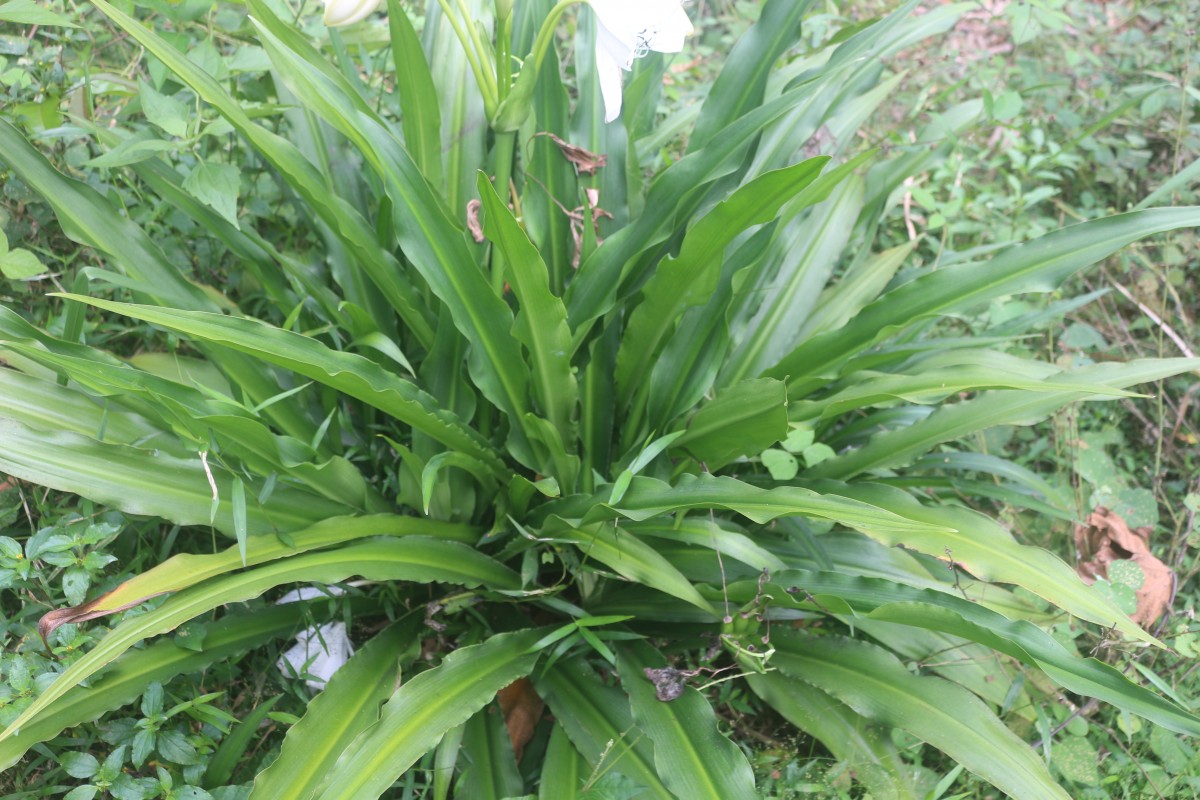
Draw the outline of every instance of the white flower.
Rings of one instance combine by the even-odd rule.
[[[325,0],[324,24],[328,27],[337,27],[350,25],[364,19],[379,6],[381,0]]]
[[[599,22],[596,41],[596,59],[601,91],[606,111],[605,120],[610,123],[620,114],[622,99],[622,81],[621,70],[630,70],[634,60],[650,51],[676,53],[682,50],[686,36],[694,29],[682,5],[682,0],[589,0]]]
[[[284,653],[276,665],[285,676],[293,677],[304,674],[310,677],[305,681],[309,688],[315,691],[321,691],[329,679],[348,661],[354,650],[343,622],[322,624],[318,629],[308,628],[296,635],[296,644]]]
[[[307,673],[312,679],[305,681],[311,690],[320,691],[336,671],[347,662],[355,652],[344,622],[334,622],[321,625],[317,628],[309,627],[297,634],[296,643],[281,656],[276,666],[287,678]],[[341,594],[345,591],[333,585],[322,588],[307,587],[289,592],[277,601],[277,605]]]

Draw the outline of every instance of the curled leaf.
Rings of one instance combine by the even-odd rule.
[[[586,149],[570,143],[550,132],[539,132],[535,136],[546,136],[557,146],[563,155],[576,169],[579,175],[595,175],[599,169],[607,165],[607,155],[594,153]]]

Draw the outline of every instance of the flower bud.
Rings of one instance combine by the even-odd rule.
[[[337,27],[350,25],[364,19],[378,7],[380,0],[325,0],[324,24],[328,27]]]

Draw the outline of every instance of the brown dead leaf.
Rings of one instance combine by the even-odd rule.
[[[526,678],[521,678],[498,692],[498,697],[505,722],[517,761],[521,759],[525,747],[534,734],[535,728],[543,714],[545,703],[535,691],[531,682]]]
[[[675,74],[681,74],[700,66],[704,61],[703,56],[698,56],[686,62],[674,63],[669,68],[669,72]]]
[[[1147,630],[1168,610],[1173,596],[1175,577],[1171,569],[1150,552],[1148,545],[1151,528],[1131,530],[1123,518],[1106,508],[1099,507],[1087,519],[1085,524],[1075,526],[1074,537],[1079,556],[1076,571],[1086,583],[1091,584],[1098,578],[1108,578],[1108,565],[1115,560],[1131,560],[1140,567],[1144,575],[1144,582],[1136,592],[1136,610],[1131,618]]]
[[[44,615],[38,623],[39,632],[45,642],[54,630],[64,624],[73,624],[98,618],[131,608],[149,599],[185,588],[195,582],[192,577],[205,557],[189,554],[178,554],[157,567],[127,580],[113,589],[81,605],[53,610]]]
[[[589,186],[584,192],[589,206],[581,206],[571,211],[566,212],[569,219],[575,248],[572,260],[572,268],[578,268],[581,260],[584,241],[584,227],[585,211],[590,209],[593,229],[597,245],[602,244],[604,240],[600,235],[600,220],[604,218],[613,219],[613,214],[599,207],[599,190]]]
[[[131,602],[115,607],[107,607],[104,602],[113,592],[109,592],[79,606],[51,610],[41,617],[38,623],[38,631],[47,649],[51,649],[48,642],[48,636],[59,627],[65,624],[74,624],[94,619],[128,609],[141,603],[150,597],[139,598]]]
[[[483,243],[485,238],[483,230],[480,221],[481,201],[478,199],[472,199],[468,201],[466,209],[466,221],[468,229],[471,235],[476,243]]]
[[[582,175],[595,175],[600,168],[606,166],[607,155],[594,153],[583,148],[565,141],[551,132],[539,132],[534,136],[544,136],[549,138],[560,150],[565,158],[574,165],[578,173]]]

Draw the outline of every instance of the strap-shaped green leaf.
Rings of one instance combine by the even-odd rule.
[[[129,513],[161,517],[182,525],[209,525],[213,494],[208,479],[210,474],[217,487],[218,505],[213,526],[230,537],[234,534],[231,474],[210,464],[208,471],[198,455],[185,459],[132,446],[102,443],[91,437],[64,431],[50,432],[29,428],[14,419],[0,417],[0,473],[62,491],[72,492]],[[294,486],[278,485],[264,504],[252,503],[247,509],[247,529],[251,536],[305,528],[329,516],[342,516],[353,513],[354,509]]]
[[[131,278],[151,290],[154,301],[196,310],[216,310],[216,305],[202,289],[186,280],[149,236],[126,216],[121,214],[91,187],[62,175],[8,122],[0,119],[0,157],[31,187],[50,203],[65,232],[73,239],[103,252]],[[229,353],[214,361],[254,402],[261,402],[277,394],[280,389],[269,376],[241,356]],[[284,401],[271,406],[267,413],[285,432],[302,439],[311,439],[315,426],[294,402]]]
[[[442,181],[441,119],[437,93],[429,63],[413,25],[402,5],[396,0],[388,0],[388,19],[393,59],[405,144],[425,177],[433,186],[440,186]]]
[[[730,308],[732,336],[741,340],[731,352],[719,382],[726,384],[754,375],[775,363],[797,343],[796,335],[817,307],[822,291],[835,271],[865,202],[865,182],[859,176],[849,176],[834,187],[831,195],[806,217],[781,220],[770,249],[761,261],[734,279],[738,292]],[[846,173],[844,167],[836,172]]]
[[[521,795],[524,789],[524,784],[504,721],[495,704],[487,704],[465,723],[462,750],[469,763],[456,789],[458,795],[483,800],[503,800]]]
[[[287,182],[306,202],[309,208],[325,222],[423,345],[428,346],[434,337],[431,317],[421,297],[403,277],[403,271],[393,256],[380,246],[373,229],[353,207],[342,198],[331,193],[320,173],[291,142],[254,122],[238,102],[210,75],[154,32],[104,0],[93,0],[96,7],[154,55],[202,99],[210,104],[276,168]]]
[[[1000,424],[1033,424],[1072,402],[1101,398],[1096,392],[1106,386],[1115,394],[1125,387],[1156,380],[1200,368],[1200,359],[1144,359],[1126,363],[1101,363],[1063,372],[1045,380],[1039,391],[1019,390],[996,390],[968,401],[942,406],[920,422],[886,431],[873,437],[866,445],[822,462],[806,471],[804,477],[849,479],[871,470],[903,465],[939,445]],[[1063,388],[1053,390],[1055,384]]]
[[[481,173],[477,184],[484,210],[484,232],[503,255],[507,275],[519,305],[513,332],[529,351],[534,392],[541,414],[553,424],[567,447],[573,449],[574,416],[578,392],[570,361],[571,340],[564,303],[550,291],[548,270],[540,254],[485,175]]]
[[[704,146],[715,133],[761,103],[766,89],[767,81],[780,57],[796,44],[801,32],[801,20],[811,4],[805,0],[768,0],[763,6],[757,21],[735,44],[722,65],[720,72],[709,91],[689,141],[689,149],[698,149]]]
[[[118,444],[130,445],[136,443],[162,448],[171,455],[182,456],[187,453],[162,426],[136,413],[106,404],[83,392],[11,369],[0,370],[0,416],[15,420],[31,428],[67,431]],[[0,348],[4,348],[6,343],[0,343]]]
[[[886,544],[896,546],[903,545],[938,558],[951,560],[979,579],[1021,586],[1072,614],[1105,627],[1114,627],[1132,639],[1158,643],[1154,637],[1144,631],[1113,603],[1080,579],[1076,572],[1057,556],[1041,548],[1019,544],[1008,530],[985,515],[957,506],[925,506],[904,490],[878,484],[815,482],[814,486],[895,511],[919,523],[908,531],[882,531],[871,536]]]
[[[0,336],[20,336],[29,331],[37,336],[0,342],[0,349],[7,349],[61,373],[102,398],[67,390],[40,411],[28,406],[35,389],[26,384],[26,394],[0,400],[3,415],[41,429],[69,430],[109,442],[133,445],[143,450],[157,449],[180,458],[217,446],[226,462],[242,464],[257,475],[279,474],[307,486],[314,493],[351,508],[372,512],[386,507],[380,495],[367,484],[359,470],[339,455],[322,461],[313,446],[289,436],[276,435],[249,411],[234,401],[119,363],[101,351],[52,339],[22,321],[23,329],[11,324],[17,317],[0,307]],[[138,437],[122,436],[122,421],[130,418],[120,407],[136,409],[159,426]],[[80,409],[72,419],[62,419],[68,409]]]
[[[579,192],[577,178],[574,168],[549,136],[536,134],[530,139],[520,141],[520,152],[526,155],[525,163],[526,178],[521,200],[522,213],[525,231],[535,243],[550,272],[551,293],[561,296],[569,275],[573,274],[574,248],[570,217],[560,209],[572,209],[578,204]],[[570,138],[568,130],[570,102],[567,90],[562,81],[557,53],[551,48],[539,73],[534,107],[537,114],[537,131],[551,133],[563,139]]]
[[[584,528],[564,530],[553,534],[554,539],[570,541],[577,545],[584,559],[595,559],[629,580],[647,585],[688,602],[709,613],[714,620],[720,616],[713,607],[679,571],[653,549],[631,533],[609,524],[595,524]]]
[[[511,418],[515,455],[531,467],[523,415],[531,410],[528,395],[529,369],[512,334],[513,314],[505,302],[496,294],[477,265],[458,225],[449,217],[441,197],[433,191],[411,157],[390,132],[372,116],[358,111],[334,82],[270,32],[260,27],[259,34],[272,60],[280,66],[278,72],[305,105],[354,143],[382,180],[392,202],[397,237],[406,256],[448,310],[456,326],[469,343],[468,367],[479,389]]]
[[[720,371],[728,364],[731,332],[728,318],[738,306],[734,288],[743,276],[779,248],[777,224],[764,226],[730,256],[706,305],[687,311],[665,345],[662,356],[652,367],[646,402],[650,426],[661,425],[700,400],[710,389]],[[809,207],[825,200],[847,179],[854,180],[853,173],[874,156],[868,151],[820,175],[783,208],[784,222]],[[766,297],[773,296],[777,290],[763,287]],[[769,332],[764,329],[753,333],[764,336]],[[732,379],[726,376],[725,384]]]
[[[260,724],[265,720],[273,707],[285,695],[277,694],[260,703],[240,720],[237,725],[220,743],[209,762],[203,778],[203,787],[208,788],[219,787],[229,783],[238,764],[257,735]]]
[[[755,694],[796,726],[820,740],[840,762],[846,766],[855,779],[880,800],[921,800],[924,796],[917,788],[918,771],[905,763],[892,741],[886,727],[869,721],[829,695],[800,681],[790,680],[775,672],[763,674],[750,673],[745,678]]]
[[[538,800],[578,800],[581,796],[581,790],[591,771],[587,763],[571,743],[565,731],[560,725],[556,724],[551,732],[543,762],[539,786]]]
[[[76,295],[63,296],[168,328],[203,341],[224,346],[291,370],[336,389],[390,415],[450,447],[460,450],[487,464],[502,476],[508,474],[502,462],[481,437],[449,412],[438,408],[435,400],[412,383],[389,372],[365,357],[332,349],[313,338],[272,326],[262,321],[213,313],[191,312],[141,305],[120,303]]]
[[[331,772],[319,800],[369,800],[380,796],[419,758],[434,747],[445,732],[463,723],[491,700],[500,689],[532,670],[541,652],[530,649],[547,632],[541,628],[493,636],[482,644],[461,648],[448,655],[441,664],[404,683],[383,707],[379,721],[367,729],[352,742]]]
[[[893,511],[833,493],[821,494],[806,488],[789,486],[765,489],[728,477],[684,475],[673,485],[653,478],[635,477],[619,503],[614,506],[596,502],[586,497],[568,498],[560,503],[545,505],[545,511],[566,519],[582,519],[587,523],[622,517],[639,520],[690,509],[729,509],[761,524],[780,517],[795,515],[833,520],[868,533],[883,529],[895,533],[914,530],[914,521]],[[917,523],[915,527],[923,527],[933,531],[950,531],[942,526]]]
[[[249,571],[213,580],[180,592],[155,609],[122,622],[89,651],[62,673],[0,736],[0,742],[18,732],[26,723],[35,722],[49,705],[143,639],[169,631],[200,614],[224,604],[251,599],[280,584],[302,581],[335,583],[357,574],[371,580],[399,580],[455,583],[470,587],[482,585],[514,591],[520,587],[519,577],[501,564],[465,545],[421,537],[370,541],[324,552],[312,553],[278,561]]]
[[[1014,797],[1068,800],[1070,796],[1053,780],[1044,761],[1002,723],[982,701],[963,688],[937,677],[919,677],[909,672],[897,658],[879,647],[845,638],[776,632],[771,637],[776,651],[769,662],[790,677],[804,681],[833,696],[866,718],[907,731],[941,750],[979,776]]]
[[[795,422],[826,419],[867,407],[893,404],[899,401],[936,406],[944,400],[962,393],[972,393],[993,390],[1021,390],[1021,397],[1040,393],[1061,395],[1068,391],[1080,397],[1092,395],[1097,398],[1130,397],[1136,394],[1101,382],[1090,383],[1081,375],[1072,381],[1072,373],[1063,373],[1047,379],[1040,379],[1029,374],[977,367],[960,366],[929,370],[914,374],[875,374],[864,371],[856,373],[847,382],[845,388],[819,400],[804,400],[789,406],[788,417]]]
[[[256,776],[250,796],[252,800],[310,800],[326,783],[332,768],[354,739],[379,719],[381,705],[393,692],[402,664],[411,660],[418,646],[421,623],[419,617],[411,614],[408,619],[396,623],[374,637],[331,677],[323,691],[310,701],[303,717],[287,731],[278,758]]]
[[[1046,672],[1051,678],[1071,692],[1105,701],[1180,733],[1200,736],[1200,718],[1129,679],[1124,673],[1094,658],[1083,658],[1072,653],[1047,632],[1026,620],[1013,620],[982,605],[954,594],[907,586],[893,581],[836,572],[791,569],[773,574],[763,590],[772,595],[774,605],[806,604],[807,597],[835,597],[849,604],[855,615],[943,632],[977,642]],[[727,592],[733,602],[750,602],[758,592],[758,582],[730,583]]]
[[[654,763],[653,743],[633,721],[627,698],[619,689],[603,684],[584,660],[575,658],[556,663],[535,678],[535,686],[574,746],[592,767],[594,773],[614,771],[624,775],[644,788],[641,796],[667,800],[678,800],[663,782]]]
[[[113,612],[162,594],[179,591],[246,566],[254,566],[320,548],[377,536],[423,536],[474,545],[483,531],[464,524],[391,514],[355,517],[333,517],[321,520],[310,527],[289,533],[286,541],[275,535],[258,535],[248,537],[244,563],[238,548],[234,546],[217,553],[205,554],[181,553],[125,581],[110,591],[88,603],[89,614]]]
[[[660,243],[671,234],[676,218],[686,220],[688,216],[681,203],[698,188],[733,171],[740,160],[733,157],[743,153],[764,126],[781,115],[801,99],[799,92],[789,92],[742,117],[725,128],[705,147],[675,162],[657,177],[649,189],[642,214],[611,236],[589,257],[584,260],[567,292],[567,308],[577,344],[591,322],[611,309],[619,294],[618,290],[629,277],[640,278],[645,276],[627,274],[626,267],[636,256]]]
[[[653,742],[656,769],[669,789],[679,798],[719,798],[723,800],[754,800],[758,795],[755,788],[753,771],[743,752],[719,731],[716,714],[703,695],[694,688],[686,687],[680,695],[666,702],[657,697],[655,686],[643,671],[647,669],[660,669],[670,665],[654,648],[642,642],[631,642],[618,648],[618,665],[622,678],[622,686],[629,697],[634,722]]]
[[[684,450],[711,470],[717,470],[740,456],[755,455],[788,436],[786,385],[773,379],[751,379],[719,392],[713,400],[701,407],[689,421],[686,432],[672,443],[670,447]]]
[[[154,287],[159,301],[196,309],[213,310],[216,306],[199,287],[188,282],[144,231],[127,216],[120,215],[94,188],[61,174],[7,121],[0,119],[0,157],[27,183],[42,195],[55,211],[65,232],[74,240],[98,249],[114,258],[129,276]]]
[[[1073,273],[1146,236],[1179,228],[1200,226],[1200,208],[1173,208],[1138,211],[1072,225],[1029,242],[1009,247],[983,265],[972,263],[953,265],[921,277],[883,295],[861,311],[843,328],[808,339],[763,374],[788,380],[790,393],[802,397],[821,385],[848,358],[903,327],[929,317],[965,310],[994,298],[1017,293],[1050,291]]]
[[[679,520],[671,518],[641,522],[627,522],[623,527],[641,536],[685,544],[692,548],[699,547],[717,551],[750,567],[757,573],[765,569],[775,572],[786,568],[786,564],[772,552],[756,543],[750,536],[733,529],[733,524],[727,520],[696,516]]]
[[[648,385],[643,378],[682,313],[691,307],[705,303],[717,286],[726,247],[746,229],[773,220],[780,208],[815,181],[828,161],[824,156],[806,160],[781,170],[769,172],[745,184],[693,224],[684,237],[679,253],[660,262],[642,290],[643,300],[632,313],[618,356],[616,380],[619,404],[628,405],[635,388]]]

